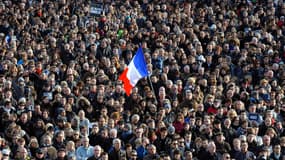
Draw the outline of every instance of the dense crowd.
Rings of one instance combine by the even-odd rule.
[[[285,3],[281,0],[137,0],[103,0],[99,1],[83,0],[3,0],[0,4],[0,142],[0,159],[31,160],[96,160],[193,160],[225,160],[229,159],[244,160],[280,160],[285,159],[285,96]],[[131,60],[139,47],[142,47],[150,76],[142,79],[133,89],[130,96],[126,96],[123,84],[118,78]]]

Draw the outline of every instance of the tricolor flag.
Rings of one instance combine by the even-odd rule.
[[[144,56],[142,48],[140,47],[137,51],[135,55],[128,66],[123,72],[120,76],[119,79],[123,81],[126,94],[129,96],[132,89],[137,83],[139,80],[149,75],[147,68],[146,62]]]

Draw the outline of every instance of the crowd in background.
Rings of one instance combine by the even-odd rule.
[[[284,95],[285,87],[285,3],[281,0],[128,0],[103,0],[99,1],[81,0],[2,0],[0,4],[0,148],[0,159],[31,160],[49,159],[54,160],[109,160],[193,160],[224,160],[228,159],[245,160],[253,159],[266,160],[285,160],[285,99]],[[142,47],[150,76],[139,81],[128,98],[125,93],[122,82],[118,78],[140,46]],[[90,13],[92,7],[103,11],[98,14]]]

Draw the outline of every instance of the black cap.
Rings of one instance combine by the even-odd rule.
[[[180,151],[178,150],[176,150],[172,153],[175,154],[180,154]]]
[[[58,151],[58,152],[63,151],[65,152],[67,150],[63,147],[60,147]]]
[[[39,147],[36,151],[36,153],[41,154],[43,154],[43,150],[40,148]]]
[[[221,124],[221,121],[217,119],[216,118],[213,122],[213,124]]]
[[[4,77],[5,75],[5,71],[1,70],[0,71],[0,77]]]
[[[7,98],[4,100],[5,104],[11,103],[11,100]]]
[[[223,134],[223,132],[217,132],[217,133],[213,135],[218,136],[224,135]]]
[[[268,151],[270,149],[267,147],[263,147],[262,146],[261,151]]]

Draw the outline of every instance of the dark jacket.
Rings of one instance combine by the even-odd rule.
[[[112,149],[109,154],[109,159],[114,160],[126,160],[126,152],[125,151],[121,149],[118,151],[117,151],[114,149]]]
[[[231,151],[231,147],[229,143],[225,142],[220,143],[216,142],[216,151],[220,153],[220,154],[227,153]]]
[[[163,139],[160,137],[158,138],[154,141],[154,144],[157,148],[157,152],[159,153],[163,151],[168,151],[170,147],[171,139],[168,137],[166,137]]]
[[[269,157],[270,160],[282,160],[282,156],[283,158],[282,153],[281,153],[278,158],[276,157],[275,157],[274,153],[271,153]]]
[[[234,158],[237,160],[252,160],[256,159],[256,157],[253,152],[248,151],[245,153],[244,153],[240,151],[241,152],[238,152]]]
[[[216,152],[217,153],[211,154],[208,152],[204,152],[206,153],[202,155],[199,159],[200,160],[217,160],[221,159],[222,155]]]

